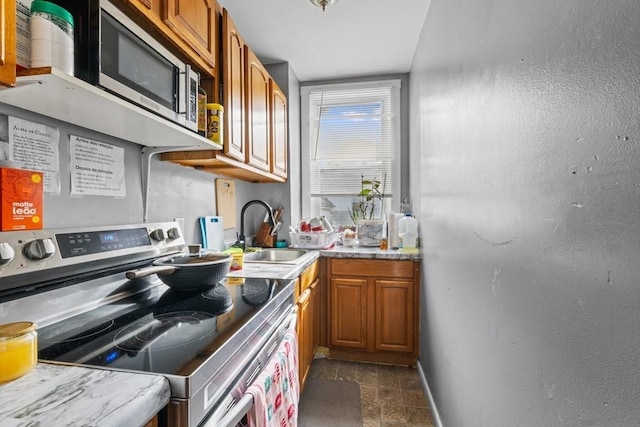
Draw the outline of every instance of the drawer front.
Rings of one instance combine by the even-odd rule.
[[[406,260],[383,260],[377,259],[373,260],[369,259],[331,259],[331,275],[346,276],[378,277],[413,278],[414,268],[414,261]]]

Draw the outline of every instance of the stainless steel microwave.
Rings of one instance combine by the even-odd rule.
[[[192,69],[190,65],[180,60],[160,43],[130,19],[116,7],[106,0],[54,0],[54,2],[70,11],[74,18],[74,34],[75,76],[191,130],[197,133],[197,103],[199,83],[199,74]]]

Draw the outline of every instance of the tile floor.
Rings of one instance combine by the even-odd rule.
[[[411,368],[324,359],[316,359],[311,366],[310,377],[342,381],[353,381],[360,384],[363,427],[433,427],[433,422],[417,371]]]

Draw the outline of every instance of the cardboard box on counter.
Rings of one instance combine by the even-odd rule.
[[[42,172],[4,167],[0,167],[0,231],[35,230],[43,228],[43,176]]]

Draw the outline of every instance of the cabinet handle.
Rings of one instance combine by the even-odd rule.
[[[298,301],[299,304],[303,304],[309,298],[311,291],[310,287],[309,289],[308,287],[301,295]]]

